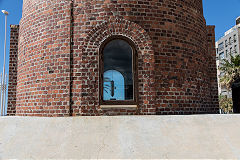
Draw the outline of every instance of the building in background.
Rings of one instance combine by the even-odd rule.
[[[233,96],[232,95],[231,91],[228,91],[225,87],[220,84],[220,78],[224,76],[224,73],[220,71],[221,63],[223,60],[224,59],[230,60],[230,55],[235,56],[240,54],[240,18],[239,16],[236,20],[236,25],[230,29],[226,32],[225,33],[223,37],[219,39],[216,43],[217,61],[217,71],[218,83],[218,87],[219,95],[226,95],[229,97]]]

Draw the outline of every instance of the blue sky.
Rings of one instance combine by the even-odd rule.
[[[207,24],[216,26],[216,39],[219,39],[224,33],[226,31],[235,25],[235,21],[236,17],[240,16],[240,10],[239,8],[240,4],[240,0],[203,0],[204,10],[204,15],[206,19]],[[8,70],[8,65],[9,45],[9,38],[10,30],[9,25],[12,24],[19,24],[20,18],[21,18],[22,0],[0,0],[0,10],[4,9],[10,12],[10,14],[8,17],[8,26],[7,47],[7,72]],[[3,62],[4,42],[4,16],[1,12],[0,15],[0,74],[2,71]]]

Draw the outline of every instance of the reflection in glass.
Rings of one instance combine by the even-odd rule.
[[[104,82],[103,87],[103,100],[133,100],[133,74],[132,70],[133,66],[132,61],[132,49],[131,47],[126,41],[117,39],[110,42],[106,45],[103,51],[104,65],[104,71],[103,78]]]
[[[123,75],[119,72],[114,70],[109,70],[105,72],[104,73],[104,100],[124,100],[125,98],[124,80],[124,79]]]

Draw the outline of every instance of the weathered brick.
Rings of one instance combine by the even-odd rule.
[[[93,116],[100,115],[175,114],[218,113],[217,83],[216,72],[214,34],[214,27],[207,26],[203,15],[202,0],[117,0],[23,0],[23,16],[20,24],[18,56],[17,88],[16,115],[23,116],[75,116],[82,115]],[[117,109],[101,109],[99,102],[99,50],[103,41],[112,36],[124,36],[134,42],[137,51],[138,93],[138,109],[121,108]]]
[[[10,44],[9,61],[9,75],[8,92],[8,98],[7,115],[10,116],[14,116],[16,113],[16,95],[17,79],[17,75],[18,57],[18,44],[19,26],[17,25],[11,25],[10,27],[11,29],[10,40]]]

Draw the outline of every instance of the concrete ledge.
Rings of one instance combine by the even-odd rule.
[[[157,158],[231,158],[240,159],[240,115],[198,115],[194,116],[132,116],[110,117],[80,117],[58,118],[18,117],[0,117],[0,159],[13,158],[23,159],[30,158],[37,158],[41,159],[46,158],[62,159],[67,158],[112,158],[116,159],[121,158],[148,158],[150,159]]]
[[[122,108],[125,109],[123,108],[132,109],[136,109],[137,107],[137,105],[101,105],[100,108],[104,109],[117,108]]]

